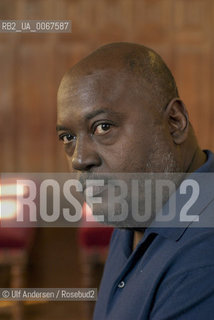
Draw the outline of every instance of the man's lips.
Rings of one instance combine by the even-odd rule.
[[[108,184],[109,179],[111,179],[113,178],[106,175],[100,175],[94,174],[86,175],[88,174],[84,174],[80,176],[79,175],[78,179],[81,184],[83,188],[83,192],[85,192],[86,188],[91,187],[92,185],[94,194],[96,194],[95,193],[97,189],[102,187]]]
[[[112,187],[117,179],[116,175],[111,173],[109,174],[83,174],[78,177],[79,182],[82,184],[84,197],[86,197],[86,195],[91,196],[95,196],[100,194],[107,190],[110,187]]]
[[[90,196],[94,196],[98,195],[102,193],[106,190],[107,190],[108,186],[108,184],[104,184],[103,186],[94,185],[90,185],[90,181],[87,185],[86,183],[86,187],[84,188],[83,189],[84,196],[87,197],[87,195]]]

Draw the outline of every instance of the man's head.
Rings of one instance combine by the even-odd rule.
[[[141,45],[128,43],[113,43],[100,48],[81,61],[65,74],[61,82],[58,93],[58,130],[60,139],[64,142],[69,165],[71,171],[77,171],[94,173],[111,172],[140,172],[187,171],[197,146],[184,105],[179,98],[175,82],[171,73],[159,55],[152,50]]]
[[[128,43],[113,43],[100,48],[74,66],[71,70],[66,73],[61,82],[58,93],[58,104],[57,127],[59,138],[63,141],[69,165],[70,171],[79,173],[79,179],[85,183],[85,179],[101,179],[112,180],[112,174],[118,181],[120,172],[130,188],[133,178],[133,173],[168,172],[184,172],[193,171],[203,163],[205,156],[198,146],[184,105],[180,99],[173,76],[159,55],[152,50],[140,45]],[[94,214],[102,212],[105,216],[108,211],[108,218],[115,211],[111,207],[112,199],[104,186],[97,189],[97,194],[102,194],[102,204],[93,209]],[[141,189],[139,199],[141,207],[140,212],[148,213],[145,204],[148,197],[145,189]],[[119,226],[135,226],[129,213],[129,221],[119,222]],[[129,190],[127,194],[129,207],[137,195],[136,191],[133,195]],[[143,188],[145,179],[138,175],[138,179]],[[119,203],[116,207],[117,216],[122,212]],[[153,218],[157,208],[153,208],[151,215],[147,221]],[[167,194],[163,201],[167,200]]]

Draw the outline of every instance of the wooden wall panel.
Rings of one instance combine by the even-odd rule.
[[[194,127],[200,143],[202,147],[203,146],[210,142],[209,135],[212,131],[212,124],[210,120],[211,108],[211,85],[209,80],[211,79],[210,60],[210,50],[208,46],[204,46],[199,49],[189,48],[181,48],[176,51],[175,76],[180,93],[181,97],[185,103],[190,115],[190,119]]]
[[[45,41],[37,41],[30,42],[22,41],[21,42],[16,53],[15,92],[15,98],[14,103],[16,110],[17,131],[16,134],[16,154],[18,155],[16,163],[17,169],[24,171],[49,170],[52,166],[52,157],[53,134],[56,111],[53,104],[54,91],[52,93],[53,75],[53,61],[50,50]]]
[[[198,40],[198,39],[209,40],[209,31],[212,18],[211,3],[213,1],[207,0],[191,0],[187,1],[183,0],[177,0],[173,1],[174,7],[173,6],[174,20],[175,30],[178,36],[184,41],[184,39],[187,43],[191,43]]]
[[[173,1],[174,27],[173,51],[174,55],[174,71],[181,96],[185,102],[189,111],[190,119],[194,126],[200,145],[204,148],[208,147],[213,149],[214,145],[214,127],[212,121],[212,116],[214,112],[212,105],[212,87],[213,83],[212,78],[213,67],[212,58],[213,54],[212,35],[212,19],[213,15],[212,8],[213,2],[209,0],[192,0],[188,1],[180,0]]]
[[[96,31],[98,39],[102,42],[115,41],[120,41],[121,35],[124,40],[123,41],[129,37],[132,30],[132,21],[133,17],[132,6],[129,0],[120,0],[116,1],[97,1],[99,2],[94,1],[94,9],[93,14],[95,19],[94,30]]]
[[[18,1],[18,19],[36,19],[41,20],[46,19],[46,20],[50,19],[54,19],[57,12],[57,7],[55,7],[53,1],[51,0],[16,0],[17,3]]]
[[[19,1],[9,0],[1,0],[0,3],[0,11],[1,19],[17,19],[17,14]]]
[[[3,171],[10,171],[14,170],[15,166],[15,153],[14,146],[15,142],[14,140],[16,127],[15,116],[15,108],[13,102],[14,85],[13,81],[14,67],[14,54],[12,49],[11,51],[11,43],[6,42],[0,46],[0,68],[1,72],[0,81],[0,155],[0,168],[4,168]]]
[[[172,10],[172,0],[154,0],[150,1],[146,0],[144,1],[134,1],[134,26],[135,32],[132,32],[132,34],[137,41],[149,43],[153,43],[161,45],[162,43],[169,42],[169,38],[171,30],[172,24],[172,16],[171,18]]]

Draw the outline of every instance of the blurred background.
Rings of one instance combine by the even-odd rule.
[[[65,72],[75,63],[98,47],[106,43],[118,41],[125,41],[141,43],[154,49],[163,57],[174,74],[181,97],[186,105],[197,136],[202,148],[214,150],[214,40],[213,36],[214,22],[214,1],[210,0],[64,0],[58,1],[48,0],[0,0],[0,19],[72,20],[72,33],[66,34],[54,33],[18,34],[0,33],[0,172],[67,172],[67,167],[62,147],[57,138],[55,129],[56,121],[56,94],[60,80]],[[107,250],[110,233],[108,229],[103,239],[99,233],[96,238],[93,232],[80,236],[77,228],[38,228],[27,234],[18,234],[12,228],[6,236],[0,227],[0,286],[35,287],[47,288],[54,287],[76,288],[81,287],[98,287]],[[51,302],[20,304],[0,302],[0,319],[29,320],[45,319],[70,320],[90,320],[94,302]]]

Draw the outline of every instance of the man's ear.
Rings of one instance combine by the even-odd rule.
[[[183,143],[186,139],[188,135],[189,123],[188,114],[184,104],[179,98],[175,98],[170,101],[165,110],[165,116],[168,123],[170,133],[172,137],[175,144],[179,144]]]

